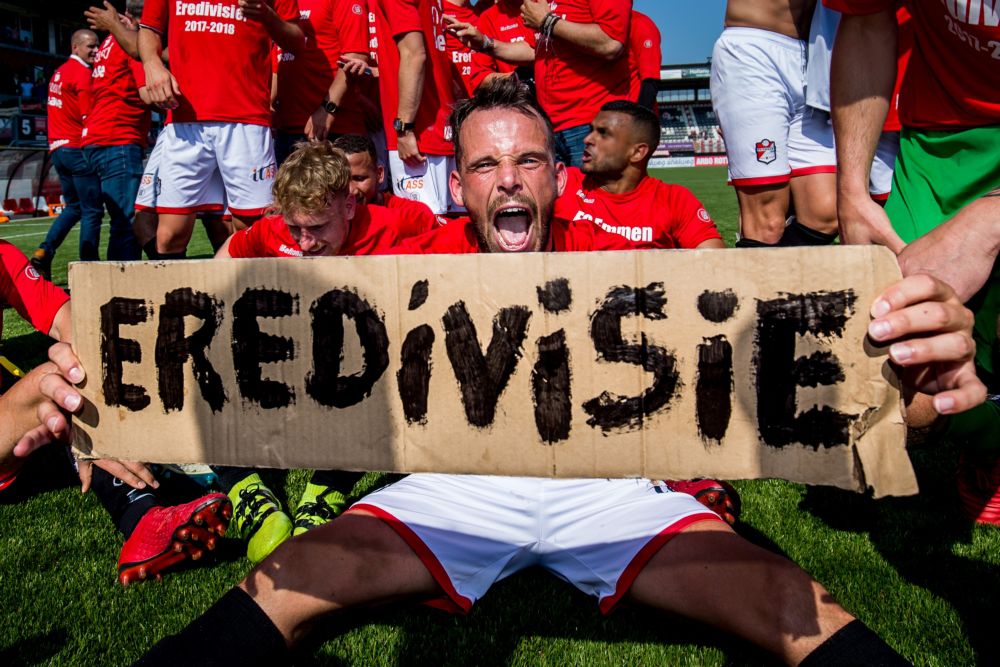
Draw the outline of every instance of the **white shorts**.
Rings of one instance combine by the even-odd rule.
[[[728,156],[730,181],[737,186],[763,185],[787,182],[791,177],[836,172],[836,160],[832,126],[827,112],[805,106],[806,42],[768,31],[750,28],[727,28],[716,42],[713,51],[711,73],[712,102],[720,123]]]
[[[388,154],[390,172],[394,191],[396,195],[425,203],[436,214],[465,211],[464,209],[453,202],[448,185],[450,174],[455,168],[454,156],[425,155],[427,161],[416,167],[407,166],[399,157],[398,151],[390,150]]]
[[[891,190],[895,162],[899,149],[899,132],[882,132],[877,146],[870,173],[870,193],[873,199],[881,201],[887,200]]]
[[[164,132],[160,132],[145,164],[137,193],[135,204],[136,210],[146,211],[155,210],[161,186],[159,175],[160,156],[162,151]]]
[[[493,583],[529,566],[542,566],[587,594],[598,596],[601,611],[608,614],[628,590],[641,570],[665,543],[694,522],[722,519],[689,495],[670,491],[665,485],[642,479],[562,479],[421,474],[413,474],[364,498],[349,511],[365,510],[382,519],[409,544],[447,595],[432,605],[465,614]]]
[[[271,187],[277,170],[270,127],[256,125],[221,122],[170,123],[165,127],[154,150],[159,149],[159,173],[160,191],[156,203],[157,213],[192,213],[202,211],[222,211],[227,201],[233,215],[251,217],[262,215],[272,202]]]

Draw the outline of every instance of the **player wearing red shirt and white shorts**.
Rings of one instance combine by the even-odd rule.
[[[474,91],[472,60],[475,52],[472,48],[466,45],[450,31],[445,31],[446,49],[451,62],[453,79],[460,84],[460,94],[456,97],[463,98],[471,96]],[[444,0],[442,7],[445,14],[453,17],[459,21],[475,25],[479,19],[479,12],[472,8],[469,0]]]
[[[390,173],[394,190],[398,195],[422,201],[436,214],[457,210],[448,190],[448,177],[454,167],[454,153],[448,116],[455,99],[451,65],[445,43],[442,0],[371,0],[370,9],[375,13],[378,42],[379,80],[383,119],[388,144]],[[424,57],[422,89],[414,89],[420,73],[411,71],[421,53]]]
[[[279,165],[290,152],[295,142],[307,139],[325,139],[330,134],[364,133],[365,129],[365,113],[357,97],[357,90],[347,94],[349,80],[341,71],[337,61],[345,59],[366,61],[368,48],[368,0],[298,0],[300,25],[307,37],[306,47],[296,55],[277,48],[277,94],[274,104],[275,151]]]
[[[160,218],[157,234],[157,250],[164,256],[182,256],[191,234],[194,214],[200,211],[222,211],[227,203],[235,218],[248,225],[261,216],[271,202],[270,188],[276,170],[270,126],[270,51],[272,38],[297,52],[305,39],[297,26],[298,8],[295,0],[274,0],[274,6],[257,0],[241,5],[230,0],[200,2],[153,0],[144,5],[139,44],[152,101],[173,110],[172,121],[163,131],[159,173],[160,189],[155,206]],[[161,35],[169,30],[171,68],[168,74],[160,58]],[[226,202],[218,196],[220,183],[225,187]]]
[[[661,35],[655,23],[648,16],[633,10],[631,17],[628,51],[630,74],[630,92],[629,99],[656,111],[656,103],[657,83],[660,79],[661,53]]]

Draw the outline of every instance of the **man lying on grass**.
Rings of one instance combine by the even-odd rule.
[[[528,566],[541,565],[599,600],[601,611],[610,612],[619,602],[630,601],[694,618],[750,640],[793,664],[906,664],[900,656],[832,599],[829,593],[794,563],[741,539],[723,520],[687,494],[673,493],[651,480],[550,479],[414,474],[365,498],[336,520],[286,542],[190,626],[156,645],[138,664],[283,664],[316,621],[330,613],[399,600],[422,600],[465,612],[497,581]],[[566,182],[564,167],[554,161],[552,127],[515,81],[504,79],[478,90],[476,97],[457,106],[454,117],[458,171],[451,178],[452,193],[471,215],[401,245],[404,252],[495,252],[612,249],[622,240],[587,223],[552,220],[553,203]],[[918,388],[930,388],[962,410],[984,399],[984,392],[971,370],[969,316],[944,283],[916,276],[893,285],[874,304],[873,332],[887,324],[889,333],[875,337],[909,349],[904,365],[933,372],[934,378],[917,378]],[[75,392],[57,374],[46,377],[45,390],[60,403]],[[65,373],[80,365],[67,346],[53,348],[51,356]]]

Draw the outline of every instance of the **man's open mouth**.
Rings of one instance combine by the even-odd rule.
[[[516,252],[525,250],[528,246],[532,221],[532,215],[529,207],[513,204],[504,207],[494,213],[493,220],[496,240],[503,250],[509,252]]]

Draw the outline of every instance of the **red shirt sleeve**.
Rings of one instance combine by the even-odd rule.
[[[383,0],[387,20],[389,24],[391,39],[409,32],[422,32],[422,24],[419,11],[419,0]]]
[[[677,185],[669,186],[668,203],[662,210],[671,211],[673,215],[668,232],[676,241],[677,247],[691,249],[710,239],[721,239],[721,235],[704,206],[688,189]]]
[[[129,61],[129,67],[138,88],[142,88],[146,86],[145,74],[143,65],[141,61],[130,58]]]
[[[283,21],[287,21],[298,20],[300,16],[297,0],[274,0],[274,10]]]
[[[265,218],[247,228],[237,231],[230,237],[228,249],[230,256],[234,258],[253,258],[268,257],[272,254],[266,251],[267,245],[263,240],[271,219]]]
[[[872,14],[895,8],[896,0],[822,0],[824,5],[830,9],[849,15],[865,15]]]
[[[632,30],[631,35],[633,48],[636,50],[639,75],[640,80],[653,79],[658,81],[660,77],[661,55],[661,35],[655,23],[647,17],[643,16],[637,17],[633,14]]]
[[[0,241],[0,297],[38,330],[48,335],[56,313],[69,299],[69,295],[63,290],[41,277],[30,264],[28,258],[14,245],[6,241]]]
[[[395,225],[400,240],[423,234],[437,227],[437,218],[428,206],[421,202],[395,196],[389,199],[387,209],[396,216]]]
[[[591,0],[589,4],[593,19],[608,36],[624,45],[628,42],[632,4],[632,0]]]
[[[169,19],[169,12],[167,0],[146,0],[143,9],[140,25],[152,29],[162,35],[166,31]]]

